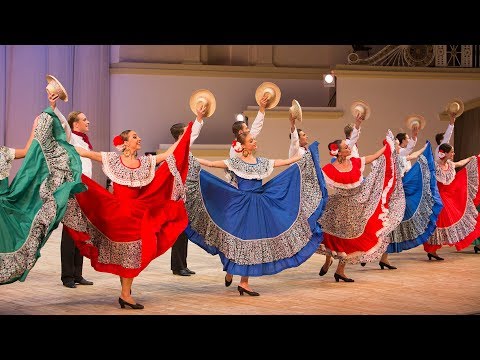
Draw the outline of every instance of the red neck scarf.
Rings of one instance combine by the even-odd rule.
[[[84,142],[88,144],[90,150],[94,149],[93,148],[90,142],[87,134],[85,133],[80,132],[73,130],[72,129],[72,133],[79,136],[83,139]]]

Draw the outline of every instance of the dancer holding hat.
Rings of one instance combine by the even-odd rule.
[[[359,158],[350,156],[352,151],[345,140],[336,140],[327,145],[331,155],[336,158],[334,162],[326,165],[322,168],[326,183],[335,191],[329,195],[325,211],[319,222],[324,232],[324,239],[317,252],[326,256],[325,264],[320,269],[319,275],[324,276],[333,262],[333,258],[337,258],[339,262],[334,275],[335,281],[353,282],[354,280],[346,276],[345,267],[347,263],[354,264],[370,262],[379,258],[385,251],[388,244],[387,234],[400,223],[404,211],[405,201],[401,193],[401,181],[398,177],[394,147],[393,134],[389,131],[384,141],[384,146],[373,154]],[[367,177],[363,177],[365,165],[372,162],[372,168]]]
[[[58,80],[51,76],[47,76],[48,84],[46,88],[50,105],[36,118],[31,136],[25,148],[16,150],[2,148],[0,158],[0,173],[3,178],[0,182],[0,229],[6,230],[1,232],[0,243],[0,285],[17,281],[25,281],[28,274],[40,256],[40,250],[49,238],[51,234],[58,226],[66,210],[68,200],[71,195],[85,190],[85,186],[81,182],[81,161],[74,147],[68,143],[63,123],[57,116],[53,109],[58,98],[66,101],[68,97],[65,90]],[[12,159],[24,157],[23,163],[9,186],[8,184],[8,164]]]
[[[435,173],[439,192],[443,203],[443,207],[438,217],[435,230],[431,237],[423,245],[429,260],[445,260],[436,253],[444,245],[454,246],[458,251],[468,246],[480,236],[480,225],[477,207],[480,203],[479,184],[480,175],[479,162],[479,155],[469,157],[459,161],[453,162],[455,153],[453,146],[447,143],[443,143],[439,146],[438,159],[435,165]],[[455,171],[458,167],[463,167],[460,171]]]
[[[290,137],[289,158],[297,156],[303,156],[308,150],[308,137],[306,133],[301,129],[297,128],[295,124],[297,121],[302,122],[302,110],[300,105],[297,100],[292,100],[292,105],[289,109],[290,130],[289,139]]]
[[[452,134],[453,136],[454,126],[457,117],[458,117],[463,113],[464,109],[464,105],[462,101],[458,99],[454,99],[446,105],[445,112],[450,118],[449,123],[445,132],[436,134],[435,138],[437,145],[435,152],[435,160],[438,161],[439,159],[439,148],[441,144],[445,143],[449,144]]]
[[[196,114],[196,119],[194,120],[190,137],[190,147],[191,147],[199,135],[204,123],[204,117],[211,117],[216,107],[216,101],[214,96],[209,90],[203,90],[201,91],[197,91],[192,94],[190,101],[191,110]],[[174,275],[185,276],[190,276],[195,274],[195,272],[189,269],[187,264],[188,239],[184,231],[182,232],[172,247],[171,252],[171,270]],[[175,141],[184,133],[187,127],[186,123],[175,123],[170,129],[171,134]],[[189,156],[189,162],[193,161],[193,156],[190,151]],[[187,174],[187,183],[189,177]]]
[[[241,157],[230,158],[222,161],[209,161],[200,159],[190,164],[192,176],[189,180],[186,206],[189,218],[189,225],[186,230],[189,239],[214,256],[218,253],[225,272],[225,286],[231,286],[234,275],[240,275],[241,279],[237,289],[241,295],[259,296],[249,285],[249,277],[275,274],[285,269],[298,266],[308,259],[316,250],[322,240],[322,231],[317,221],[322,213],[328,196],[319,163],[318,142],[313,143],[305,155],[283,160],[273,160],[254,156],[258,143],[251,133],[242,133],[237,136],[237,140],[242,146]],[[201,165],[227,169],[232,172],[232,180],[229,184],[208,172],[201,169]],[[290,165],[291,166],[264,184],[262,180],[270,175],[275,167]]]
[[[398,253],[413,248],[426,242],[435,230],[438,216],[443,206],[435,178],[435,163],[430,142],[427,141],[423,147],[417,151],[412,152],[417,140],[419,130],[425,127],[426,121],[422,115],[412,115],[406,118],[406,125],[411,131],[411,136],[405,133],[397,133],[396,138],[398,153],[398,162],[405,200],[405,211],[401,223],[389,234],[390,242],[386,251],[382,256],[379,264],[382,269],[397,269],[388,262],[388,253]],[[411,163],[412,160],[417,160],[412,167]]]
[[[236,139],[238,134],[250,132],[255,139],[260,133],[262,129],[266,109],[272,109],[279,104],[281,93],[279,88],[276,84],[269,82],[265,82],[257,87],[255,95],[256,101],[259,106],[259,110],[255,119],[249,130],[248,124],[243,121],[235,121],[232,125],[232,131]],[[242,147],[235,138],[232,143],[229,154],[230,158],[239,157],[241,156],[241,149]],[[229,176],[227,172],[227,179]]]
[[[136,302],[133,298],[131,292],[133,280],[152,261],[170,248],[187,225],[188,221],[184,205],[185,193],[184,183],[187,175],[190,138],[192,123],[190,123],[184,134],[179,136],[179,140],[162,153],[154,155],[137,156],[141,146],[141,137],[133,130],[126,130],[114,137],[113,144],[119,152],[95,152],[76,147],[80,155],[102,163],[102,168],[107,177],[111,179],[113,184],[113,193],[86,176],[82,175],[82,181],[87,185],[88,190],[71,200],[63,221],[81,254],[89,258],[95,270],[115,274],[120,277],[121,291],[118,302],[122,308],[143,309],[143,305]],[[156,169],[157,164],[161,165]]]

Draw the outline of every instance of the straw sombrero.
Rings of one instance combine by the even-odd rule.
[[[426,125],[426,121],[424,117],[420,115],[416,114],[411,114],[413,115],[409,115],[405,120],[406,127],[411,130],[412,128],[415,124],[418,125],[419,129],[424,129],[425,125]]]
[[[356,117],[359,112],[363,114],[364,114],[364,120],[366,120],[370,117],[371,113],[371,109],[369,105],[365,101],[357,100],[352,103],[351,108],[351,112],[354,117]]]
[[[67,92],[63,86],[58,79],[51,75],[46,75],[47,84],[46,91],[52,94],[57,94],[59,98],[65,102],[69,101],[68,100],[68,96]]]
[[[300,105],[296,99],[292,100],[292,105],[289,109],[289,111],[295,118],[296,122],[298,120],[300,123],[302,120],[302,110]]]
[[[448,103],[445,109],[446,113],[450,115],[451,115],[455,117],[459,117],[464,111],[464,103],[459,99],[453,99],[452,101]]]
[[[191,96],[189,103],[191,110],[196,116],[196,108],[198,103],[204,103],[207,107],[207,112],[205,116],[209,117],[215,112],[216,108],[216,100],[213,94],[209,90],[203,89],[196,90]]]
[[[267,104],[266,109],[271,109],[278,105],[281,95],[281,91],[277,85],[271,82],[264,82],[256,88],[255,97],[256,101],[258,105],[260,105],[260,101],[266,92],[269,97]]]

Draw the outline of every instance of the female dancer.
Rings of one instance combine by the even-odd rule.
[[[436,177],[439,192],[443,203],[443,207],[437,219],[437,226],[433,234],[424,245],[424,249],[427,253],[428,259],[445,260],[441,257],[436,252],[444,245],[455,246],[458,251],[470,245],[474,240],[480,236],[480,224],[476,207],[480,204],[479,187],[479,156],[473,156],[453,163],[454,153],[454,149],[450,144],[444,143],[439,146],[438,156],[439,160],[435,163]],[[456,173],[455,168],[466,166]]]
[[[141,148],[141,138],[134,130],[126,130],[114,138],[114,144],[121,153],[87,151],[81,148],[76,148],[80,155],[101,162],[103,171],[113,181],[113,194],[86,176],[82,176],[82,179],[89,189],[72,200],[63,221],[81,254],[89,258],[95,270],[120,275],[121,291],[118,301],[122,308],[144,309],[143,305],[136,303],[131,294],[133,279],[154,259],[162,254],[170,248],[188,224],[184,203],[185,189],[183,184],[187,174],[189,147],[192,124],[191,122],[182,136],[164,153],[154,155],[136,156]],[[161,165],[155,170],[157,164]]]
[[[258,292],[252,290],[249,285],[249,277],[275,274],[285,269],[298,266],[308,259],[316,250],[322,240],[322,231],[317,221],[324,209],[327,193],[319,164],[318,143],[314,142],[304,156],[298,156],[285,160],[272,160],[253,156],[258,144],[249,132],[237,135],[237,141],[242,145],[241,158],[236,157],[221,161],[209,161],[201,159],[191,162],[191,175],[187,183],[187,201],[186,206],[189,217],[189,225],[186,230],[189,239],[213,255],[218,254],[227,273],[225,277],[225,286],[231,286],[233,275],[241,275],[241,280],[237,289],[241,296],[245,293],[252,296],[259,296]],[[201,169],[200,165],[228,169],[233,178],[230,184]],[[296,163],[263,185],[261,181],[272,173],[274,167],[289,165]]]
[[[16,150],[0,147],[0,230],[0,284],[5,284],[17,281],[24,281],[40,256],[40,250],[48,239],[53,231],[57,228],[65,212],[69,195],[85,190],[80,178],[81,174],[81,165],[80,158],[74,148],[67,142],[65,132],[60,120],[54,112],[55,104],[58,94],[49,94],[50,107],[46,108],[35,120],[31,135],[25,148]],[[9,187],[7,178],[12,158],[25,157],[22,164],[15,177]]]
[[[379,258],[385,250],[388,243],[386,236],[401,220],[405,206],[404,198],[401,194],[401,182],[398,178],[395,167],[393,136],[390,131],[384,142],[384,146],[372,155],[359,158],[351,157],[351,150],[344,140],[336,140],[327,145],[331,155],[337,157],[334,162],[326,165],[322,168],[327,184],[335,189],[335,193],[329,195],[325,211],[320,220],[321,227],[324,232],[324,239],[317,252],[327,255],[326,260],[319,273],[320,277],[325,275],[333,262],[333,257],[340,259],[334,277],[336,281],[354,282],[345,275],[345,266],[347,262],[353,264],[361,262],[369,262]],[[365,164],[374,163],[370,173],[364,180],[363,175]]]
[[[435,164],[431,147],[429,141],[419,150],[412,153],[417,141],[420,124],[411,124],[411,136],[405,133],[398,133],[395,139],[399,169],[406,205],[402,221],[389,235],[390,242],[385,253],[383,253],[379,263],[381,269],[397,269],[388,261],[388,254],[410,249],[426,242],[435,229],[439,212],[443,206],[435,179]],[[419,159],[412,167],[411,161]]]
[[[408,250],[426,242],[435,230],[438,216],[443,206],[438,189],[435,177],[435,164],[431,144],[427,141],[424,147],[418,151],[406,156],[399,155],[401,166],[402,182],[406,200],[406,209],[401,223],[390,234],[390,243],[385,253],[380,262],[380,268],[396,269],[388,261],[388,253],[398,253],[404,250]],[[413,166],[408,165],[410,161],[419,158]],[[396,134],[398,139],[401,134]]]

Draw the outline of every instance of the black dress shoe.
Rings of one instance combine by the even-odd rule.
[[[128,306],[133,309],[144,309],[144,307],[143,305],[138,303],[134,304],[129,303],[124,300],[123,299],[119,297],[118,301],[122,309],[126,307],[124,306]]]
[[[191,274],[185,269],[180,269],[182,270],[178,270],[172,271],[174,275],[187,276],[191,276]]]
[[[254,291],[250,291],[240,286],[237,286],[237,290],[238,290],[240,295],[244,295],[242,294],[246,293],[251,296],[257,296],[261,295],[259,293]]]
[[[332,258],[329,264],[329,265],[326,270],[325,270],[323,266],[321,268],[319,274],[319,276],[323,276],[327,273],[329,268],[332,264],[333,263],[333,259]]]
[[[433,253],[427,253],[428,259],[431,260],[433,258],[437,260],[443,260],[445,259],[440,257],[440,256],[432,254]]]
[[[193,271],[188,268],[185,268],[185,269],[188,273],[192,275],[197,273]]]
[[[84,285],[93,285],[93,282],[89,281],[84,278],[83,278],[79,280],[75,280],[76,285],[77,284]]]
[[[345,282],[354,282],[354,280],[350,278],[345,277],[337,273],[335,273],[334,276],[336,282],[339,282],[340,279],[344,281]]]
[[[63,286],[70,288],[76,288],[75,282],[74,281],[71,281],[63,283]]]
[[[397,269],[397,267],[391,265],[383,262],[381,261],[380,260],[379,264],[382,270],[385,268],[383,267],[387,267],[389,269]]]

